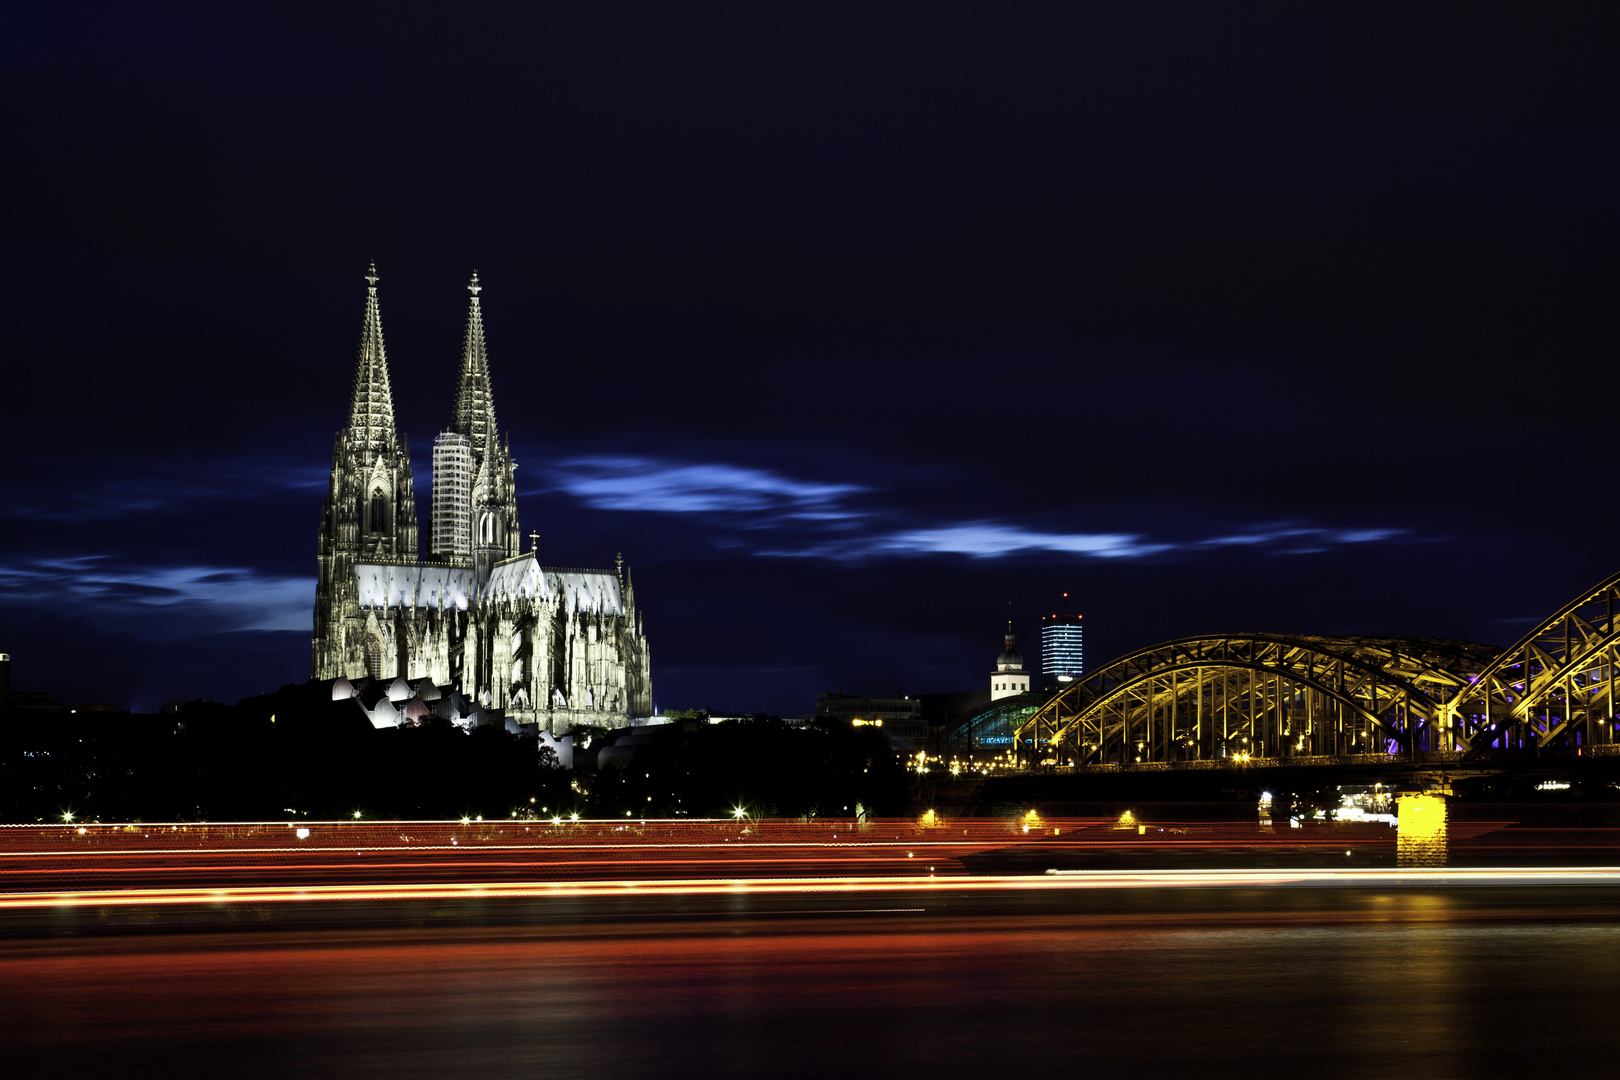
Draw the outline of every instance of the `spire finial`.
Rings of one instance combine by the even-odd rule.
[[[451,429],[469,438],[475,461],[481,460],[487,453],[497,448],[496,427],[490,384],[479,294],[481,288],[475,271],[467,288],[471,294],[463,345],[461,369]]]
[[[350,416],[348,428],[360,444],[399,446],[398,434],[395,425],[376,286],[378,279],[374,261],[364,278],[369,284],[352,394]]]
[[[539,533],[536,531],[532,531],[528,534],[531,541],[531,555],[537,554],[538,550],[538,543]]]
[[[622,551],[616,553],[615,563],[618,576],[622,584],[624,577],[623,569],[624,563]]]

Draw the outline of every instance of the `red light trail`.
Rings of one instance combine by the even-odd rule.
[[[390,900],[568,896],[914,892],[949,888],[968,892],[1305,886],[1392,887],[1404,884],[1616,884],[1618,871],[1605,867],[1393,870],[1396,831],[1383,824],[1338,823],[1296,828],[1240,823],[1125,823],[1113,818],[1044,819],[1033,813],[1016,819],[780,821],[769,820],[284,822],[0,826],[0,908],[143,904],[279,903],[306,900]],[[1453,828],[1453,842],[1500,831],[1502,823],[1471,823]],[[1588,830],[1587,841],[1602,833],[1595,850],[1620,852],[1620,830]],[[1264,861],[1281,854],[1310,860],[1292,868],[1267,868]],[[984,858],[1013,859],[1010,873],[988,872]],[[1207,868],[1210,857],[1223,857],[1225,869]]]

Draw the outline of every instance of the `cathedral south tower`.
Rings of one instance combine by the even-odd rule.
[[[482,584],[494,564],[519,553],[520,540],[513,461],[508,447],[499,440],[479,294],[481,289],[475,272],[468,287],[471,295],[462,351],[457,391],[449,428],[435,439],[430,556],[439,560],[474,558]]]

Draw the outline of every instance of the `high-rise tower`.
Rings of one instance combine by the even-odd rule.
[[[357,600],[354,569],[356,561],[414,563],[417,558],[417,522],[408,447],[396,428],[376,287],[378,279],[373,263],[367,275],[367,298],[348,423],[335,440],[331,473],[319,534],[317,591],[312,646],[312,676],[318,678],[398,673],[404,662],[401,657],[385,655],[380,639],[367,640]]]
[[[1082,615],[1068,613],[1068,593],[1063,593],[1064,611],[1043,618],[1041,632],[1042,685],[1049,690],[1071,682],[1083,675],[1083,630]]]

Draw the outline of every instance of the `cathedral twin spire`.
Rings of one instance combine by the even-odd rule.
[[[391,446],[398,442],[376,285],[379,279],[373,262],[365,278],[368,284],[364,321],[352,391],[348,429],[358,445]],[[471,299],[462,352],[462,360],[451,430],[468,438],[475,462],[482,460],[495,437],[496,424],[479,295],[481,288],[475,271],[468,287]]]
[[[362,334],[352,392],[351,409],[348,430],[361,446],[391,447],[397,444],[397,434],[391,396],[391,391],[376,288],[378,278],[374,262],[367,272],[368,291]]]
[[[454,409],[449,428],[434,440],[429,551],[433,558],[479,557],[481,565],[518,553],[518,523],[513,463],[506,448],[499,445],[479,294],[482,288],[475,272],[468,287],[471,294]],[[377,298],[375,265],[367,272],[367,301],[349,423],[343,441],[361,469],[373,469],[378,458],[399,459],[408,479],[409,464],[396,428]],[[401,505],[389,521],[414,518],[414,502],[408,507],[410,482],[374,484],[356,477],[358,487],[374,488],[365,498],[398,493]],[[401,542],[391,554],[397,557],[414,556],[414,525],[409,544]],[[372,521],[383,518],[372,512],[358,531],[370,534]]]
[[[475,461],[482,460],[496,433],[496,425],[479,296],[481,288],[475,271],[468,287],[471,297],[463,348],[461,369],[451,430],[468,438]]]

